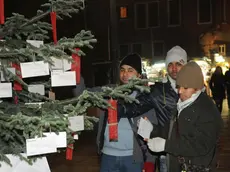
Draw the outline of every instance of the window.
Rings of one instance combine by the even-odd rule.
[[[159,2],[157,1],[155,2],[148,3],[148,26],[151,27],[158,27],[159,25]]]
[[[153,42],[153,56],[164,56],[164,42]]]
[[[136,20],[136,28],[146,28],[147,23],[146,16],[146,4],[136,4],[136,9],[135,7],[136,16],[135,14]]]
[[[220,0],[221,4],[221,18],[222,22],[226,22],[226,0]]]
[[[140,29],[144,28],[153,27],[158,27],[159,25],[159,1],[154,1],[154,2],[138,4],[135,5],[135,20],[136,28]]]
[[[128,54],[129,52],[129,45],[127,44],[123,44],[122,46],[121,44],[119,48],[120,52],[120,58],[122,58]]]
[[[197,0],[198,12],[197,11],[198,15],[198,23],[200,24],[211,23],[212,21],[212,9],[211,9],[212,7],[211,0]]]
[[[122,19],[127,19],[128,17],[128,15],[127,6],[123,6],[119,7],[119,18]]]
[[[226,56],[226,45],[224,44],[220,45],[219,46],[219,54],[223,56]]]
[[[180,0],[168,0],[168,25],[174,26],[182,24],[181,23],[181,7]]]
[[[137,53],[142,56],[142,44],[133,44],[132,47],[132,52]]]

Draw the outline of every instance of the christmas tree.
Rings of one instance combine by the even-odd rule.
[[[0,21],[2,25],[0,25],[0,47],[1,75],[2,83],[0,83],[0,97],[1,101],[0,106],[0,160],[10,164],[9,160],[4,154],[11,154],[16,155],[29,162],[32,162],[20,154],[26,152],[26,139],[37,137],[43,137],[43,132],[66,132],[68,137],[68,144],[73,143],[72,133],[76,132],[69,128],[69,117],[83,115],[85,115],[87,108],[95,106],[106,110],[110,105],[107,100],[111,98],[118,99],[122,99],[128,102],[138,101],[128,95],[134,89],[142,91],[149,91],[149,88],[142,86],[147,80],[134,79],[128,84],[116,87],[117,88],[102,87],[100,92],[95,92],[85,91],[78,97],[62,101],[54,100],[48,96],[48,92],[52,94],[52,77],[47,81],[42,80],[34,82],[30,81],[29,84],[25,82],[26,78],[31,78],[46,75],[50,76],[50,72],[43,74],[41,70],[35,74],[31,71],[25,70],[25,66],[29,64],[44,65],[49,64],[49,68],[52,76],[52,67],[55,59],[65,60],[73,66],[77,66],[81,62],[77,62],[70,56],[69,52],[75,56],[83,57],[85,54],[82,50],[83,47],[93,48],[93,43],[96,43],[96,40],[90,31],[83,30],[76,34],[74,38],[62,38],[57,41],[56,28],[56,19],[62,19],[65,17],[71,17],[71,14],[76,13],[84,8],[84,0],[50,0],[37,11],[37,15],[29,19],[22,15],[14,13],[12,17],[7,18],[5,22],[2,10],[3,4],[0,4]],[[42,95],[29,89],[31,84],[40,84],[44,85],[46,95]],[[27,40],[33,40],[46,41],[50,36],[49,31],[53,31],[53,42],[37,46],[32,44]],[[92,121],[98,120],[93,117],[84,116],[84,121],[85,129],[93,129]],[[51,24],[43,19],[48,15],[51,15]],[[76,76],[80,71],[76,67],[72,67]],[[14,73],[11,68],[14,68]]]

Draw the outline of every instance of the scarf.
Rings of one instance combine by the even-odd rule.
[[[198,98],[202,91],[200,90],[196,92],[197,93],[192,94],[192,96],[188,99],[184,101],[181,101],[181,99],[179,99],[177,104],[178,116],[179,116],[181,111],[190,105]]]
[[[178,91],[176,87],[176,80],[172,79],[169,75],[167,77],[163,78],[162,83],[167,83],[169,81],[171,85],[171,86],[176,93],[178,93]]]

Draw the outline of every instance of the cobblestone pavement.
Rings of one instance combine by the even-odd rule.
[[[52,172],[99,172],[99,159],[96,152],[96,147],[95,142],[96,138],[95,136],[95,132],[91,131],[84,131],[80,136],[78,141],[75,144],[73,159],[72,161],[69,161],[65,159],[65,155],[64,153],[56,154],[49,155],[48,158],[49,164]],[[230,172],[230,116],[227,108],[226,101],[224,103],[224,109],[222,115],[224,122],[224,127],[222,131],[220,142],[220,146],[218,156],[218,172]]]

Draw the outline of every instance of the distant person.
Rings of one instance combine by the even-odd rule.
[[[230,69],[229,67],[225,74],[225,83],[227,92],[227,96],[228,108],[230,111]]]
[[[224,100],[226,95],[225,94],[225,80],[222,70],[223,69],[219,66],[217,66],[215,72],[212,74],[211,79],[209,83],[210,88],[212,92],[213,101],[214,100],[216,105],[220,112],[221,114],[223,105],[223,100]]]

